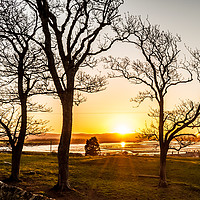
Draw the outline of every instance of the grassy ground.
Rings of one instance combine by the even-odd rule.
[[[190,158],[169,157],[167,161],[167,174],[169,186],[168,188],[161,188],[157,187],[158,183],[159,158],[148,157],[120,156],[98,157],[70,157],[70,180],[71,186],[77,190],[73,192],[69,192],[62,196],[55,193],[49,190],[57,182],[57,157],[53,154],[31,154],[33,155],[24,154],[22,158],[21,171],[21,178],[23,182],[19,183],[18,186],[26,190],[47,195],[57,199],[88,200],[111,200],[115,199],[124,200],[173,200],[196,200],[200,199],[200,159]],[[10,165],[6,162],[10,162],[10,155],[1,153],[0,156],[0,181],[8,177],[10,172]],[[30,174],[30,170],[36,173]]]

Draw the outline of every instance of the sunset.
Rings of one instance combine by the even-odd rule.
[[[115,130],[116,133],[119,133],[123,135],[129,133],[130,132],[129,128],[125,125],[117,125],[116,129]]]
[[[1,101],[0,114],[0,163],[1,167],[0,176],[0,199],[28,199],[113,200],[117,199],[132,200],[195,200],[200,199],[200,138],[199,134],[200,118],[200,30],[198,24],[200,17],[200,2],[196,0],[191,1],[183,0],[73,0],[0,0],[0,85]]]

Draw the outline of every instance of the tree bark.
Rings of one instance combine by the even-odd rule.
[[[9,180],[14,182],[18,182],[20,181],[19,177],[20,171],[20,167],[21,155],[22,151],[20,151],[17,147],[13,147],[15,148],[12,148],[12,163],[11,174]]]
[[[160,152],[163,147],[164,145],[164,100],[162,94],[160,94],[159,110],[159,136],[160,150]]]
[[[167,153],[167,149],[164,145],[160,151],[160,177],[159,186],[162,187],[167,187],[166,172],[166,163]]]
[[[16,181],[20,181],[19,177],[20,171],[20,164],[22,151],[26,134],[27,122],[27,104],[26,106],[27,101],[27,97],[25,94],[21,94],[20,96],[21,106],[21,115],[22,115],[20,131],[18,138],[18,140],[16,146],[12,146],[12,164],[11,175],[9,179],[9,180],[14,182]]]
[[[72,110],[73,106],[74,86],[74,75],[71,74],[71,76],[68,76],[68,81],[67,79],[68,84],[68,88],[61,96],[62,111],[63,113],[63,124],[58,151],[58,163],[59,167],[58,182],[54,188],[54,189],[62,191],[71,190],[72,188],[70,187],[69,180],[69,152],[70,144],[72,129]]]
[[[159,111],[159,134],[160,152],[160,177],[159,186],[162,187],[167,187],[166,174],[166,161],[167,153],[168,149],[165,141],[164,140],[164,101],[163,96],[164,95],[160,94]]]

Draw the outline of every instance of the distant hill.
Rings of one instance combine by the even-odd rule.
[[[85,141],[90,138],[94,136],[96,136],[99,141],[99,142],[103,143],[110,142],[123,142],[121,141],[128,142],[132,142],[137,140],[136,135],[135,133],[125,134],[124,135],[116,133],[112,133],[96,134],[87,134],[81,133],[79,134],[73,134],[72,136],[72,140],[75,139],[84,139]]]
[[[92,137],[96,136],[99,142],[101,143],[105,143],[110,142],[108,143],[114,142],[112,143],[119,142],[123,142],[121,141],[128,142],[134,142],[138,140],[138,138],[136,138],[136,134],[135,133],[125,134],[124,135],[116,133],[111,133],[95,134],[79,133],[76,133],[72,134],[72,139],[71,143],[82,144],[80,143],[85,143],[87,139],[89,139]],[[55,143],[59,143],[60,134],[52,133],[46,133],[46,134],[35,136],[29,136],[26,141],[27,143],[32,142],[43,142],[52,141]]]

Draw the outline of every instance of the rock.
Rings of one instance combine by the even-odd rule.
[[[50,198],[44,196],[31,193],[21,189],[21,188],[15,186],[11,186],[4,183],[0,181],[0,199],[5,200],[3,199],[10,200],[52,200],[54,199]]]
[[[9,162],[4,161],[4,164],[11,165],[13,165]]]
[[[30,170],[29,175],[35,175],[37,173],[35,171],[31,171]]]

